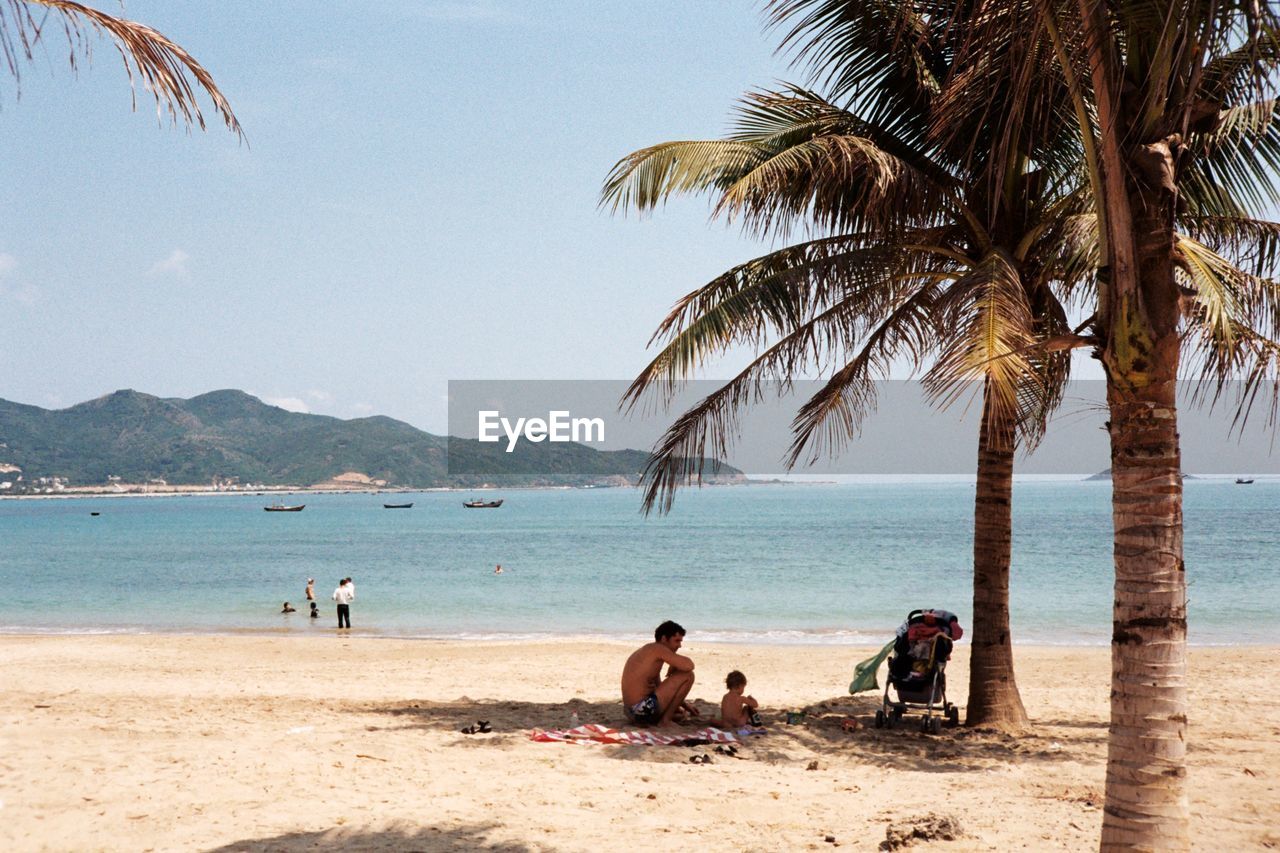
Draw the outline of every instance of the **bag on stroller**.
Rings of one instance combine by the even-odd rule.
[[[913,610],[897,630],[881,709],[876,712],[875,727],[895,727],[909,711],[922,711],[920,731],[937,734],[945,721],[949,727],[959,723],[958,708],[947,701],[945,671],[954,643],[963,633],[956,616],[948,610]],[[890,691],[896,695],[896,699],[890,700]]]

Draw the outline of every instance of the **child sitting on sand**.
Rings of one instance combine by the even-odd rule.
[[[734,729],[750,726],[759,726],[759,719],[757,714],[758,702],[752,696],[744,695],[747,682],[745,675],[735,669],[727,675],[725,682],[728,689],[721,702],[719,723],[725,728]]]

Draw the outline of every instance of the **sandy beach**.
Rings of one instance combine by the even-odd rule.
[[[695,631],[685,643],[700,676],[692,694],[709,712],[729,668],[744,670],[770,729],[729,758],[708,747],[586,745],[533,742],[530,730],[565,728],[575,710],[582,722],[623,727],[616,680],[629,646],[610,642],[472,643],[329,637],[215,636],[1,637],[0,655],[7,687],[0,696],[0,842],[16,850],[484,849],[508,851],[644,849],[750,850],[877,849],[891,824],[911,825],[931,814],[955,817],[963,835],[927,845],[930,850],[1093,849],[1099,832],[1107,731],[1108,649],[1021,647],[1016,655],[1022,695],[1037,728],[1024,738],[957,729],[930,738],[910,726],[888,732],[871,727],[879,696],[845,694],[853,665],[871,649],[698,644]],[[1280,721],[1268,697],[1280,671],[1275,647],[1192,649],[1190,791],[1195,847],[1206,851],[1280,847]],[[968,646],[961,644],[950,669],[952,700],[964,703]],[[783,711],[804,708],[810,713],[801,725],[782,724]],[[465,735],[458,729],[488,719],[494,733]],[[848,733],[839,724],[849,714],[864,726]],[[711,754],[709,766],[688,763],[694,754]]]

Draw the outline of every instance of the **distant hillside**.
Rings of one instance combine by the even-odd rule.
[[[216,478],[237,478],[243,483],[304,486],[324,482],[347,472],[358,472],[396,487],[581,484],[609,478],[636,479],[649,455],[641,451],[602,452],[580,444],[520,444],[512,454],[491,454],[492,445],[430,434],[383,415],[349,420],[285,411],[238,390],[215,391],[186,400],[160,398],[130,390],[123,390],[62,410],[49,410],[0,400],[0,465],[18,466],[28,481],[40,476],[66,478],[71,485],[107,484],[109,475],[134,483],[160,478],[172,485],[210,483]],[[447,464],[448,453],[455,454],[455,469],[484,472],[450,477]],[[723,465],[719,476],[738,477],[741,472]]]

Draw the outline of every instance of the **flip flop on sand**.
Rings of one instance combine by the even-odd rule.
[[[478,730],[476,726],[468,726],[461,729],[460,728],[460,732],[467,735],[471,735],[477,733]]]
[[[689,758],[690,763],[697,764],[709,764],[713,763],[711,757],[705,754],[695,754]]]
[[[489,721],[479,720],[477,721],[476,730],[477,733],[491,733],[492,731]]]
[[[736,747],[731,744],[729,745],[720,744],[714,748],[714,752],[720,754],[730,757],[738,757],[737,753],[738,751]]]

